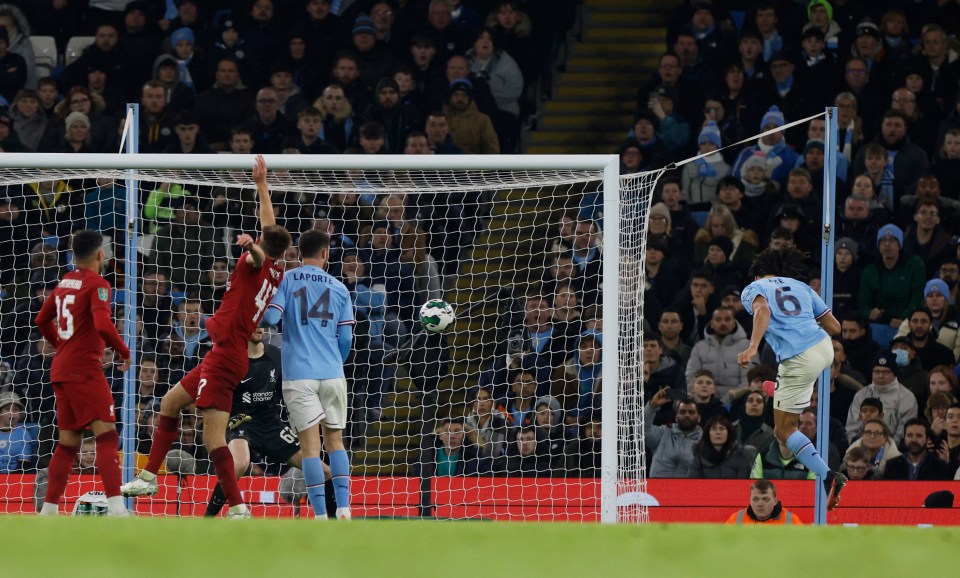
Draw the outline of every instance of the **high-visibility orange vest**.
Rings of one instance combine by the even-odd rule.
[[[725,524],[748,525],[764,524],[777,525],[803,525],[803,522],[795,515],[791,512],[785,509],[782,510],[779,516],[770,518],[764,521],[758,521],[747,515],[747,510],[743,509],[731,515],[727,520]]]

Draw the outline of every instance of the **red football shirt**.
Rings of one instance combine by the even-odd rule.
[[[108,344],[127,358],[130,354],[110,319],[110,285],[99,275],[87,269],[78,269],[65,275],[53,292],[45,301],[35,321],[42,334],[55,345],[56,351],[51,370],[51,380],[57,382],[72,382],[89,380],[94,376],[103,377],[101,357]]]
[[[241,256],[233,273],[232,273],[220,306],[214,316],[206,322],[206,327],[214,343],[224,346],[230,345],[245,348],[250,336],[255,332],[267,306],[276,292],[283,276],[283,271],[275,260],[266,257],[261,267],[256,269],[247,263],[246,258],[249,253],[244,252]]]

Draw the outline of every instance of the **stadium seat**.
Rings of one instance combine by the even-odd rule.
[[[92,36],[74,36],[69,39],[65,50],[64,65],[68,66],[73,62],[78,59],[86,47],[90,46],[94,42],[95,38]]]
[[[51,36],[34,36],[30,37],[35,57],[35,64],[37,68],[37,77],[51,76],[52,71],[58,66],[59,56],[55,38]]]

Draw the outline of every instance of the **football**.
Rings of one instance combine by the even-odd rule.
[[[434,333],[441,333],[447,331],[454,323],[456,319],[455,313],[453,308],[447,301],[439,299],[429,301],[422,306],[420,310],[420,322],[423,328],[428,331]]]

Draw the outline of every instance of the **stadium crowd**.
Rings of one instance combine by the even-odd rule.
[[[650,77],[628,79],[639,87],[634,125],[619,148],[623,174],[658,168],[697,153],[714,153],[661,178],[649,216],[644,285],[644,371],[649,475],[655,477],[812,478],[772,435],[772,409],[761,384],[775,376],[775,358],[766,350],[745,370],[736,363],[753,326],[739,299],[754,254],[768,246],[795,245],[810,252],[810,284],[818,288],[825,122],[820,118],[736,147],[732,143],[837,106],[839,123],[834,312],[842,322],[831,379],[829,464],[856,479],[951,479],[960,474],[960,414],[957,360],[960,350],[958,217],[960,213],[960,45],[953,36],[960,12],[957,2],[797,1],[753,2],[692,0],[676,11],[667,32],[667,49]],[[0,4],[0,94],[10,106],[0,121],[0,149],[72,152],[116,151],[124,101],[141,102],[140,151],[169,153],[432,154],[517,152],[521,125],[549,90],[552,64],[575,2],[334,0],[229,2],[59,2]],[[422,475],[599,476],[602,322],[600,311],[602,212],[574,198],[558,224],[541,278],[502,319],[496,350],[469,391],[467,407],[429,422],[413,472]],[[439,296],[488,216],[484,194],[387,195],[273,192],[280,222],[295,234],[314,226],[334,234],[333,272],[351,289],[360,323],[351,370],[358,424],[376,421],[401,359],[420,390],[434,391],[450,365],[444,338],[415,331],[416,308],[429,297]],[[238,189],[154,183],[142,203],[145,234],[139,307],[138,452],[146,453],[158,398],[211,346],[199,320],[215,311],[236,256],[229,234],[251,230],[254,199]],[[51,347],[31,332],[31,319],[69,261],[69,230],[84,225],[123,241],[123,183],[62,181],[10,187],[0,203],[4,298],[0,354],[6,363],[0,410],[0,434],[24,450],[8,469],[42,468],[52,446]],[[93,35],[93,44],[52,78],[32,78],[22,59],[30,32],[58,37]],[[180,449],[203,460],[195,416],[185,415]],[[816,402],[801,417],[801,431],[816,439]],[[122,288],[120,256],[107,273]],[[112,375],[119,402],[122,378]]]

